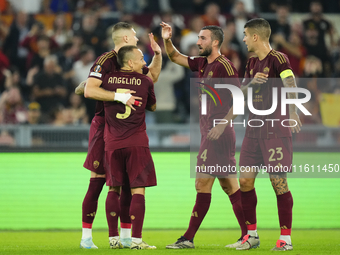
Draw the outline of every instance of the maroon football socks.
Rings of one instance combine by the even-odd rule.
[[[105,183],[105,178],[91,178],[88,190],[82,204],[82,218],[83,228],[92,228],[92,224],[94,220],[97,209],[98,201],[99,196]]]
[[[277,195],[277,202],[278,210],[279,220],[281,231],[281,235],[291,235],[292,217],[293,198],[292,197],[290,190],[289,192],[285,193],[281,195]]]
[[[131,200],[132,198],[131,191],[129,186],[122,186],[120,200],[120,206],[121,210],[120,217],[121,227],[127,228],[131,228],[131,221],[129,213],[130,209]]]
[[[234,213],[237,219],[241,229],[242,233],[242,237],[246,235],[247,233],[247,225],[245,224],[245,220],[243,212],[241,197],[241,192],[239,188],[235,193],[229,196],[230,201],[232,205]]]
[[[120,210],[119,195],[117,192],[113,191],[109,191],[107,196],[106,203],[106,216],[108,224],[109,230],[109,237],[112,237],[119,236],[118,231],[118,218],[120,214]]]
[[[248,230],[252,231],[256,230],[256,221],[257,223],[256,215],[257,195],[256,197],[255,187],[254,189],[250,191],[244,192],[241,191],[241,198],[243,211],[246,225]]]
[[[142,236],[142,231],[144,218],[145,212],[145,199],[144,195],[138,194],[134,194],[132,197],[130,208],[130,215],[132,226],[132,237],[135,238],[141,238]]]
[[[188,229],[184,235],[185,238],[189,240],[193,239],[203,220],[205,216],[209,209],[211,201],[211,193],[197,193],[195,206],[194,206]]]

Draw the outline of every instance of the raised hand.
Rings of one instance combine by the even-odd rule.
[[[151,47],[155,54],[159,54],[161,53],[161,49],[157,42],[154,40],[154,36],[153,33],[149,33],[148,35],[150,40],[150,43]]]
[[[160,24],[162,28],[162,38],[165,40],[171,39],[172,35],[172,29],[170,25],[164,22],[160,22],[162,23]]]

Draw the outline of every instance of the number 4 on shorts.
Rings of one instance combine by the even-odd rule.
[[[205,162],[207,158],[207,149],[205,149],[200,156],[201,160],[202,158],[204,163]]]

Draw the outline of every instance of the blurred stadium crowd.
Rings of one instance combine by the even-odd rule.
[[[319,102],[321,93],[340,93],[340,83],[318,83],[316,78],[340,76],[340,42],[333,22],[324,17],[323,13],[340,13],[340,2],[333,0],[320,2],[303,0],[295,1],[249,0],[192,0],[188,1],[178,0],[0,0],[0,124],[51,124],[59,126],[89,123],[94,114],[95,102],[74,94],[74,89],[81,81],[85,80],[96,57],[114,48],[111,37],[111,26],[119,21],[125,21],[133,24],[139,39],[138,46],[144,53],[146,62],[150,63],[153,54],[149,44],[147,34],[152,31],[162,47],[160,21],[162,20],[172,25],[174,33],[173,38],[174,44],[182,53],[192,56],[199,55],[196,44],[198,32],[204,25],[219,25],[224,29],[225,38],[220,52],[229,58],[239,71],[241,78],[249,55],[243,41],[243,27],[246,21],[263,13],[269,14],[272,31],[271,41],[274,48],[288,55],[296,76],[309,78],[299,86],[307,87],[312,93],[312,100],[305,106],[312,112],[312,116],[301,116],[304,124],[322,124]],[[157,98],[157,110],[151,121],[158,123],[184,123],[188,120],[189,110],[190,78],[195,76],[190,71],[169,61],[163,48],[163,66],[155,91]],[[295,13],[304,13],[306,18],[293,22],[291,16]]]

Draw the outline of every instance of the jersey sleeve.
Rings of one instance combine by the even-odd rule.
[[[150,84],[149,86],[148,97],[147,102],[147,106],[151,106],[155,104],[156,102],[156,98],[154,90],[154,85],[152,81],[151,80],[150,78],[149,80]]]
[[[277,52],[273,53],[274,59],[274,66],[277,72],[278,77],[280,77],[280,74],[285,71],[287,70],[291,70],[292,72],[292,68],[291,66],[288,58],[287,55],[284,54],[280,52],[275,51]]]
[[[102,81],[103,81],[106,74],[112,71],[114,71],[112,66],[112,62],[107,60],[109,59],[117,55],[116,54],[116,53],[112,51],[110,52],[105,53],[98,57],[92,66],[90,70],[88,78],[89,77],[99,79]],[[118,68],[113,68],[116,69]]]
[[[188,61],[189,67],[191,70],[192,71],[199,71],[200,67],[201,65],[202,67],[202,62],[206,59],[202,57],[188,57]]]
[[[247,62],[245,70],[244,77],[242,80],[242,85],[247,85],[250,81],[250,63],[252,58],[249,58]]]
[[[146,66],[144,66],[142,70],[144,75],[145,75],[149,72],[149,68]]]

